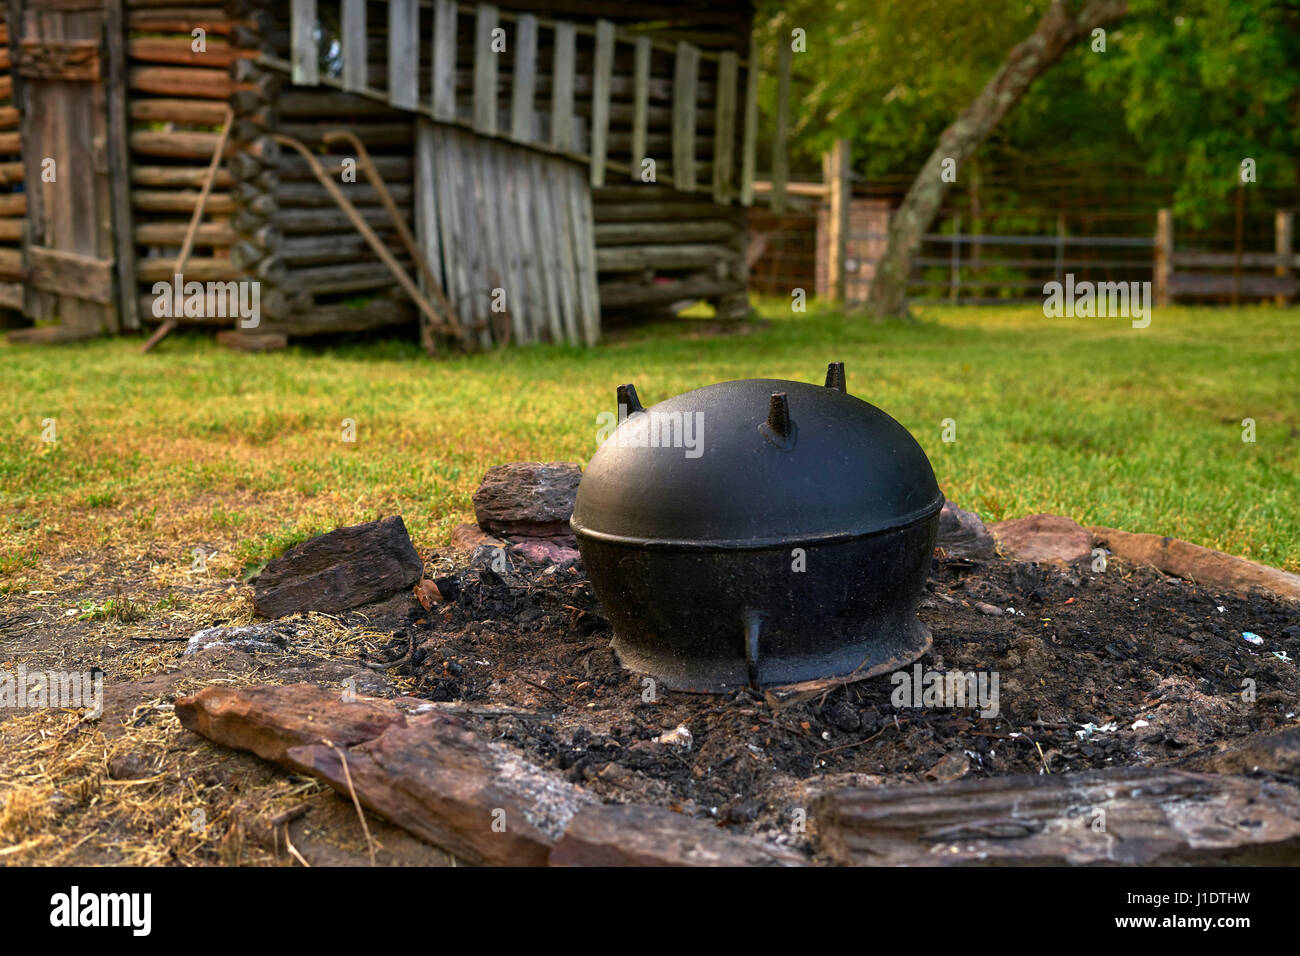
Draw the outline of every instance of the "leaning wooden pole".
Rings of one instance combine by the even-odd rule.
[[[352,224],[361,234],[423,313],[428,317],[430,325],[437,331],[450,335],[455,333],[446,317],[438,313],[388,249],[356,210],[331,177],[327,174],[313,154],[299,141],[283,134],[272,134],[272,139],[279,144],[293,148],[306,160],[316,178],[325,188]]]
[[[229,106],[225,111],[222,127],[204,183],[194,209],[188,229],[174,267],[174,274],[181,274],[192,249],[208,198],[212,190],[232,125],[233,114]],[[175,316],[171,316],[159,327],[141,347],[141,352],[146,353],[150,351],[178,325]]]
[[[445,316],[455,335],[461,338],[462,332],[455,310],[428,264],[389,190],[373,162],[367,149],[354,134],[345,130],[336,130],[323,133],[322,140],[327,146],[341,140],[347,142],[354,150],[367,178],[387,212],[407,251],[416,263],[429,293]],[[427,351],[431,351],[432,343],[426,340],[428,329],[421,311],[421,337]]]

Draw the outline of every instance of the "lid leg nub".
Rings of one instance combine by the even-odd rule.
[[[618,386],[617,391],[617,403],[621,409],[625,407],[628,415],[644,411],[644,408],[639,400],[635,386],[631,383]]]
[[[787,392],[774,392],[771,396],[767,420],[767,424],[770,430],[778,436],[784,439],[791,437],[792,427]]]
[[[844,362],[831,362],[828,366],[825,382],[825,387],[830,388],[835,388],[843,393],[847,393],[845,367]]]

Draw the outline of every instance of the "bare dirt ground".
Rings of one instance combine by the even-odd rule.
[[[288,650],[252,654],[221,647],[183,658],[184,640],[204,626],[251,623],[250,588],[231,580],[160,581],[147,560],[77,562],[53,576],[49,588],[0,599],[0,669],[104,671],[104,714],[96,721],[69,710],[0,710],[0,862],[110,864],[367,864],[367,844],[353,807],[323,786],[181,730],[171,702],[210,683],[352,683],[359,694],[465,702],[473,726],[609,801],[653,802],[800,848],[807,844],[790,826],[790,812],[827,787],[1140,765],[1176,764],[1192,752],[1297,722],[1300,695],[1300,610],[1268,598],[1219,595],[1148,569],[1113,564],[1098,574],[1086,561],[1069,568],[937,558],[919,614],[935,635],[924,669],[996,672],[1000,684],[996,717],[970,708],[897,708],[890,678],[876,678],[778,706],[749,690],[720,698],[659,691],[647,701],[643,679],[620,668],[608,646],[610,631],[580,569],[519,565],[501,574],[458,553],[425,553],[427,571],[446,598],[427,612],[408,594],[338,617],[314,615],[296,619]],[[448,864],[451,858],[369,815],[379,864]],[[688,746],[659,740],[678,727],[689,731]]]

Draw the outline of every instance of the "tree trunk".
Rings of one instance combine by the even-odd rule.
[[[942,178],[945,159],[954,159],[958,172],[1007,113],[1014,107],[1034,80],[1060,59],[1070,46],[1096,28],[1124,16],[1129,0],[1089,0],[1078,10],[1078,4],[1067,0],[1054,0],[1031,35],[1014,47],[1000,68],[971,103],[941,135],[938,144],[921,169],[891,221],[886,249],[876,268],[867,302],[867,309],[880,316],[907,317],[906,288],[912,262],[951,185]]]

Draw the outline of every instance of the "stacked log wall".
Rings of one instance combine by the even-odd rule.
[[[306,160],[294,149],[273,146],[260,166],[274,179],[264,221],[250,215],[240,226],[270,227],[277,243],[272,265],[262,264],[276,275],[290,308],[271,317],[271,330],[300,334],[321,331],[354,331],[415,322],[416,310],[391,273],[315,176]],[[333,130],[348,130],[365,146],[408,227],[414,232],[414,191],[415,114],[393,109],[378,101],[325,86],[296,87],[284,75],[257,67],[274,85],[265,112],[266,131],[291,137],[306,145],[408,274],[416,276],[416,267],[350,146],[345,143],[325,144],[324,135]],[[258,38],[261,51],[278,58],[289,58],[290,6],[249,0],[261,9],[264,28]],[[367,44],[371,70],[383,69],[386,49],[387,3],[370,3],[367,18]],[[321,67],[323,76],[338,76],[338,58],[329,56],[341,33],[338,4],[321,4]],[[344,181],[345,168],[354,175]]]
[[[748,222],[741,206],[714,202],[708,192],[683,193],[670,186],[675,174],[672,151],[676,41],[696,43],[706,51],[699,63],[695,123],[695,177],[701,185],[712,182],[720,51],[730,51],[746,59],[752,11],[742,4],[723,4],[721,12],[692,11],[666,5],[634,9],[610,3],[567,3],[562,10],[503,3],[501,21],[508,47],[495,64],[497,129],[511,128],[518,12],[539,14],[533,108],[534,134],[544,141],[549,139],[555,31],[548,14],[576,23],[580,31],[574,57],[574,153],[588,149],[593,105],[594,46],[590,35],[598,19],[614,19],[626,35],[643,35],[651,41],[645,154],[655,160],[655,182],[642,182],[640,162],[633,159],[635,49],[622,39],[615,46],[607,142],[610,165],[605,186],[592,191],[600,309],[645,314],[691,298],[709,298],[731,315],[746,312]],[[335,120],[364,105],[379,137],[372,140],[364,125],[356,131],[375,154],[384,154],[393,143],[392,160],[409,155],[405,146],[410,114],[383,114],[381,103],[326,87],[286,87],[280,96],[291,99],[296,110],[315,102]],[[476,5],[460,4],[456,16],[455,102],[459,122],[473,125],[476,27]],[[368,3],[367,8],[367,85],[387,90],[387,3]],[[318,0],[317,14],[323,26],[318,58],[323,77],[340,76],[336,47],[331,47],[342,15],[339,0]],[[290,18],[285,5],[267,36],[267,52],[284,62],[291,59]],[[418,96],[422,104],[432,103],[432,45],[419,43]],[[433,36],[433,6],[420,6],[419,37]],[[323,189],[307,183],[304,200],[330,202]],[[743,124],[737,116],[731,155],[742,153]],[[742,102],[746,67],[737,73],[736,103]],[[380,268],[354,235],[355,244],[372,267]],[[385,221],[376,205],[372,225]],[[280,115],[281,126],[293,125],[290,116]],[[349,195],[365,198],[354,186]]]
[[[5,7],[0,5],[0,308],[8,313],[21,313],[23,306],[22,265],[22,241],[26,206],[19,112],[13,103],[10,41]]]
[[[619,313],[649,315],[686,300],[705,298],[716,304],[720,314],[738,316],[747,312],[747,215],[740,205],[714,202],[708,192],[683,193],[667,185],[643,182],[639,159],[632,155],[634,48],[623,42],[616,44],[609,118],[609,159],[633,167],[630,174],[608,173],[603,187],[592,190],[601,311],[607,317],[620,322]],[[754,10],[745,3],[723,2],[713,4],[643,3],[621,5],[592,0],[562,0],[547,4],[545,15],[591,27],[599,18],[614,21],[622,36],[645,36],[651,41],[645,155],[655,160],[656,181],[669,184],[677,179],[672,150],[676,42],[691,43],[705,51],[699,62],[695,123],[695,176],[700,185],[713,181],[720,53],[729,51],[746,61]],[[575,97],[580,137],[585,137],[591,119],[593,56],[591,44],[578,43]],[[510,56],[501,64],[499,113],[509,116]],[[551,94],[545,70],[538,83],[537,106],[544,124]],[[736,115],[732,157],[742,155],[743,117]],[[550,63],[549,30],[540,31],[539,63]],[[538,10],[531,3],[504,0],[503,12]],[[738,69],[736,106],[741,105],[748,66]],[[462,84],[473,80],[462,68],[457,77]]]
[[[229,10],[220,4],[187,4],[154,0],[127,0],[127,109],[131,170],[131,200],[142,323],[155,325],[163,319],[155,313],[154,283],[172,280],[176,262],[215,151],[233,88],[232,71],[236,53],[230,39],[234,24]],[[182,271],[185,281],[230,281],[241,277],[231,258],[231,248],[237,239],[231,222],[236,206],[232,191],[234,181],[225,161],[217,172],[189,258]],[[190,322],[229,322],[207,316],[179,319]],[[201,49],[196,49],[195,30],[203,30]]]

